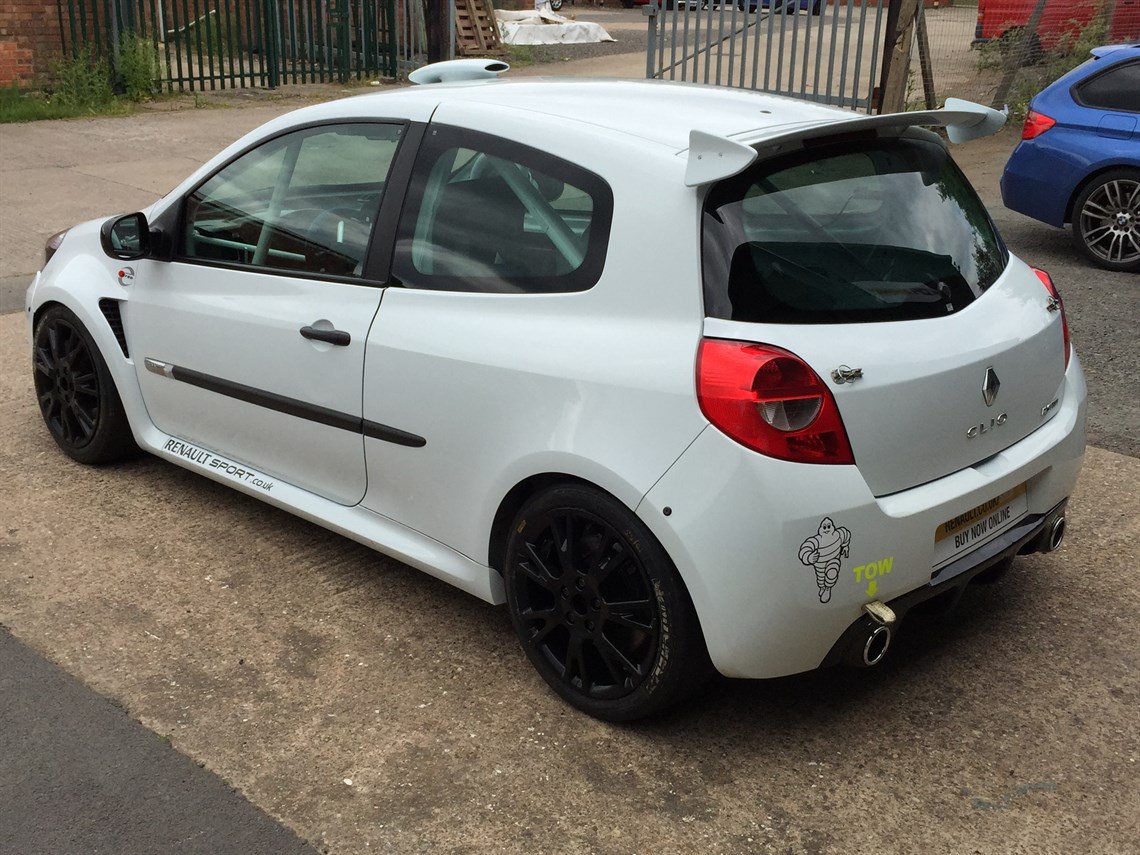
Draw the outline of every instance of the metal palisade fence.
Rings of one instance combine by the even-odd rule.
[[[1021,111],[1040,88],[1086,59],[1092,46],[1140,40],[1140,0],[711,0],[652,0],[648,8],[647,76],[754,89],[870,112],[935,106],[951,96]]]
[[[149,68],[159,89],[195,91],[256,86],[272,88],[285,84],[345,81],[396,74],[397,26],[394,0],[57,0],[62,41],[66,52],[73,55],[85,49],[105,58],[120,78],[129,64]]]
[[[889,0],[747,0],[719,3],[700,0],[658,0],[650,12],[647,76],[754,89],[868,111],[872,108],[879,77],[889,17]]]

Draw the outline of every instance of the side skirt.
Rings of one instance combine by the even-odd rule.
[[[135,424],[136,438],[144,449],[160,458],[221,483],[353,540],[450,584],[491,604],[499,605],[506,601],[502,577],[495,571],[473,560],[438,541],[361,506],[346,507],[284,482],[277,478],[232,461],[212,451],[171,436],[148,424],[140,430]]]

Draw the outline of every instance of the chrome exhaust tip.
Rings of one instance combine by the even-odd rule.
[[[872,667],[880,663],[885,656],[890,645],[892,633],[890,627],[885,625],[879,625],[867,636],[862,649],[862,664],[866,667]]]
[[[1051,552],[1059,548],[1063,541],[1066,529],[1066,520],[1064,514],[1056,518],[1050,528],[1045,551]]]

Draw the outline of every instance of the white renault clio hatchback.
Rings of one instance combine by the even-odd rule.
[[[307,108],[273,121],[230,146],[147,211],[79,225],[49,242],[47,263],[27,292],[36,391],[48,429],[63,451],[84,464],[110,461],[138,447],[353,538],[493,603],[506,603],[523,649],[543,678],[572,705],[601,718],[626,721],[661,709],[692,691],[713,668],[729,677],[772,678],[842,661],[869,666],[883,658],[896,625],[918,603],[953,601],[973,578],[1007,569],[1016,554],[1056,548],[1083,454],[1086,390],[1060,299],[1048,276],[1011,255],[932,124],[961,141],[999,128],[1001,114],[961,101],[942,111],[871,117],[751,92],[654,82],[487,79],[505,65],[463,60],[418,71],[422,85]]]

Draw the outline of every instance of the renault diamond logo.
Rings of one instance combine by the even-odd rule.
[[[982,392],[984,401],[987,406],[992,406],[997,396],[1000,386],[1000,382],[998,377],[992,367],[987,367]]]

